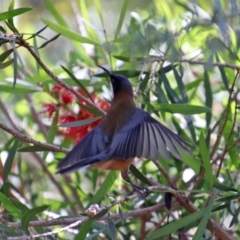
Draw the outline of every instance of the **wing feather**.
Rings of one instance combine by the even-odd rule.
[[[101,161],[104,161],[112,159],[126,159],[137,157],[143,157],[153,159],[157,159],[160,153],[164,159],[170,159],[170,153],[177,158],[181,158],[178,149],[180,149],[188,153],[189,153],[189,145],[179,136],[157,121],[149,114],[137,108],[128,123],[116,132],[111,138],[104,134],[100,127],[97,127],[81,140],[66,156],[58,165],[59,172],[66,172],[71,170],[75,170],[86,165]]]
[[[83,162],[82,161],[93,156],[95,156],[99,154],[104,151],[109,141],[109,140],[108,136],[102,133],[101,128],[100,130],[98,126],[97,128],[94,129],[83,138],[79,143],[75,145],[71,151],[67,154],[63,160],[59,162],[58,167],[58,169],[62,169],[70,166],[73,165],[78,162],[84,163],[82,167],[87,164],[85,161]],[[80,167],[81,163],[79,163]]]

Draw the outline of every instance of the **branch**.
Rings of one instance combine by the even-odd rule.
[[[175,186],[175,184],[171,178],[168,173],[162,166],[159,162],[160,161],[154,160],[156,161],[153,161],[159,170],[164,176],[168,181],[170,185],[173,189],[169,188],[171,193],[176,199],[178,201],[182,204],[180,205],[183,206],[188,212],[193,213],[194,213],[200,210],[199,209],[193,205],[193,203],[189,201],[189,199],[183,194],[179,191],[174,190]],[[233,240],[232,236],[229,235],[227,231],[223,229],[223,227],[218,224],[215,220],[211,219],[210,220],[211,222],[212,223],[207,225],[208,229],[214,229],[214,235],[220,240]]]
[[[49,76],[60,85],[64,88],[68,90],[72,93],[79,99],[85,102],[90,106],[97,110],[104,115],[105,115],[105,111],[100,108],[100,107],[90,100],[82,95],[72,87],[67,84],[51,72],[34,51],[30,45],[23,39],[17,38],[17,39],[16,43],[23,47],[24,47],[29,51],[36,61]],[[1,40],[1,36],[0,38]]]
[[[35,139],[30,138],[23,134],[18,131],[12,129],[5,125],[6,124],[0,123],[0,128],[4,130],[12,135],[17,138],[24,142],[31,143],[37,146],[39,146],[47,149],[54,152],[62,152],[67,153],[68,151],[67,149],[63,148],[60,146],[58,146],[34,140]]]
[[[29,222],[29,226],[32,227],[41,226],[45,227],[61,225],[67,226],[59,230],[48,232],[47,233],[30,236],[13,237],[9,237],[8,240],[29,240],[50,235],[58,234],[58,233],[69,229],[85,222],[91,218],[83,216],[78,217],[70,218],[64,218],[49,220],[33,221]],[[171,192],[174,196],[188,212],[193,213],[200,210],[192,204],[192,203],[188,201],[184,195],[178,194],[180,192],[171,188],[163,186],[159,184],[160,185],[148,187],[149,191],[157,190]],[[163,209],[165,205],[159,203],[153,206],[135,210],[129,211],[124,214],[124,217],[132,217],[141,216]],[[214,220],[210,218],[211,224],[207,224],[209,229],[214,229],[214,235],[220,240],[233,240],[233,236],[229,235],[227,231]],[[103,211],[108,210],[114,206],[138,197],[138,193],[135,193],[111,204],[104,207],[99,210],[99,213]],[[12,223],[0,218],[0,222],[10,227],[17,228],[21,227],[21,222]],[[119,219],[120,217],[118,213],[110,215],[112,219]],[[108,218],[108,216],[104,216],[102,217],[95,220],[97,221],[106,221]]]

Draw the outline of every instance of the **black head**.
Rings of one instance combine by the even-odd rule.
[[[101,68],[109,75],[111,83],[113,87],[113,90],[114,94],[122,90],[127,90],[128,93],[130,91],[132,94],[132,86],[130,82],[125,76],[121,75],[114,74],[110,72],[110,71],[105,68],[101,66],[98,66]]]

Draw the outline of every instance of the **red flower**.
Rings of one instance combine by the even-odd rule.
[[[66,139],[73,139],[74,143],[77,143],[102,121],[99,119],[87,125],[78,127],[64,128],[60,128],[59,132],[64,135]],[[69,105],[67,108],[60,104],[59,110],[60,114],[59,118],[59,122],[62,124],[91,118],[96,117],[83,108],[80,107],[80,110],[76,115]],[[66,105],[71,103],[76,100],[75,96],[69,91],[65,89],[60,85],[56,85],[51,89],[52,94],[57,100]],[[104,110],[109,110],[110,104],[98,98],[95,93],[91,93],[91,97],[95,103],[97,105]],[[56,105],[49,103],[43,103],[44,110],[50,118],[57,109]],[[89,98],[85,92],[79,88],[77,90],[79,93],[87,98]],[[83,105],[87,105],[86,101],[78,100],[79,103]]]
[[[60,116],[59,119],[60,123],[62,124],[72,122],[77,120],[76,116],[70,115],[62,115],[64,116]]]
[[[52,103],[45,103],[41,104],[43,105],[43,113],[46,113],[48,117],[52,117],[53,114],[57,109],[56,105]]]
[[[65,89],[60,93],[61,101],[62,103],[67,104],[71,103],[73,102],[75,98],[74,94],[73,94],[69,91]]]
[[[57,92],[60,93],[63,89],[64,88],[60,85],[58,84],[54,86],[51,91],[53,92]]]

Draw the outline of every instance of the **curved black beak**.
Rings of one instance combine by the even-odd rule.
[[[103,72],[105,72],[111,77],[113,74],[107,69],[103,67],[98,65],[98,67],[99,67],[105,71]]]

